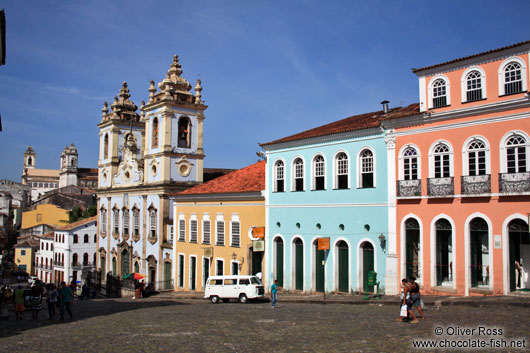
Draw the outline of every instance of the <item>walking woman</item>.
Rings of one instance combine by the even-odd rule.
[[[422,308],[421,307],[421,298],[419,285],[416,281],[416,277],[410,277],[409,282],[410,291],[411,311],[412,309],[412,305],[414,305],[417,309],[420,315],[421,319],[425,319]]]
[[[46,296],[46,300],[48,308],[49,318],[52,321],[55,317],[57,302],[58,292],[53,283],[49,283],[47,286]]]

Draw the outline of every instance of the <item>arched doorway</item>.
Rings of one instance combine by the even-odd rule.
[[[324,292],[325,288],[325,263],[324,265],[325,257],[325,250],[318,250],[318,240],[313,241],[313,248],[315,261],[314,264],[315,286],[315,291],[320,292]]]
[[[123,277],[129,274],[130,272],[130,261],[129,252],[125,249],[123,249],[121,253],[121,276]]]
[[[294,270],[294,274],[295,290],[303,290],[304,280],[303,265],[304,261],[303,250],[303,243],[300,238],[296,238],[293,243],[294,249],[294,263],[295,265]]]
[[[274,265],[274,276],[278,286],[283,287],[284,283],[283,284],[284,269],[283,271],[284,265],[284,245],[283,240],[278,236],[274,241],[274,256],[275,260]]]
[[[522,290],[526,290],[530,289],[530,237],[528,224],[524,221],[520,219],[515,219],[508,224],[509,246],[509,269],[510,291]]]
[[[171,271],[171,262],[165,262],[164,265],[164,289],[170,289],[172,288]],[[193,291],[196,288],[192,288]]]
[[[407,278],[413,277],[420,278],[419,264],[420,240],[420,229],[419,224],[417,220],[413,218],[408,218],[405,223],[405,235],[406,257],[405,262],[406,272],[405,274]]]
[[[147,259],[148,267],[148,273],[147,271],[148,278],[148,282],[154,286],[155,286],[156,280],[156,275],[157,263],[155,259],[151,254]],[[155,289],[159,289],[156,286]]]
[[[375,270],[374,261],[374,246],[368,241],[366,241],[361,244],[362,259],[362,287],[365,292],[374,292],[374,285],[368,285],[368,273]]]
[[[471,288],[484,287],[489,285],[489,242],[488,237],[489,233],[488,229],[488,225],[484,219],[480,218],[475,218],[469,223],[470,239],[470,262]]]
[[[338,258],[337,262],[338,278],[338,292],[349,292],[349,249],[348,244],[344,241],[339,241],[336,246],[336,253]]]
[[[452,227],[448,220],[444,219],[440,219],[435,223],[436,239],[436,282],[438,286],[448,285],[452,285],[453,279],[453,262],[452,233]]]

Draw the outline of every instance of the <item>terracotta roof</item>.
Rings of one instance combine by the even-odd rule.
[[[59,178],[59,174],[60,172],[59,170],[41,169],[36,169],[28,168],[27,171],[27,175],[30,176],[40,176],[51,177],[55,177]]]
[[[415,73],[425,70],[446,65],[449,64],[474,58],[489,54],[494,53],[524,45],[529,44],[530,44],[530,40],[526,41],[525,41],[506,46],[491,50],[479,53],[464,57],[448,61],[442,63],[429,66],[421,68],[412,68],[412,72]]]
[[[380,124],[380,120],[384,120],[392,118],[408,116],[417,114],[419,111],[419,105],[416,103],[403,108],[401,107],[389,109],[389,112],[385,114],[382,110],[353,116],[321,126],[270,142],[260,144],[260,146],[266,146],[281,143],[317,137],[341,133],[365,129],[372,128],[377,128]]]
[[[39,248],[40,243],[39,242],[39,241],[31,239],[27,239],[29,240],[25,240],[20,243],[17,244],[13,247],[18,248],[26,248],[30,247],[35,248]]]
[[[57,230],[70,230],[77,227],[97,220],[97,215],[89,218],[83,219],[66,225],[58,228]]]
[[[40,237],[43,238],[53,238],[54,236],[54,232],[52,232],[50,233],[44,234]]]
[[[225,175],[219,177],[210,181],[178,193],[173,195],[191,195],[206,194],[229,193],[259,192],[265,189],[265,161],[261,161],[259,162]]]

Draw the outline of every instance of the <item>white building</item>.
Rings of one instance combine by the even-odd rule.
[[[38,237],[39,239],[39,249],[36,254],[35,261],[35,275],[42,281],[46,283],[54,282],[53,270],[54,266],[53,262],[54,256],[54,232],[48,233]]]
[[[62,281],[69,283],[73,280],[82,281],[87,272],[95,268],[97,241],[97,216],[81,220],[67,225],[56,230],[54,236],[54,253],[53,251],[54,266],[53,270],[55,283],[59,283]]]

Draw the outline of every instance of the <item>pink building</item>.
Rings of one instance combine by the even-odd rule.
[[[528,90],[529,78],[530,40],[505,47],[431,66],[412,70],[419,78],[420,114],[414,117],[390,120],[384,126],[395,136],[396,166],[396,243],[398,258],[398,276],[403,277],[416,276],[423,287],[423,293],[441,295],[498,295],[527,291],[530,287],[530,236],[528,228],[530,209],[530,100]]]

